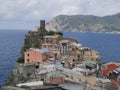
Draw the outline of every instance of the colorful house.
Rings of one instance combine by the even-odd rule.
[[[72,52],[72,49],[70,41],[66,40],[62,40],[59,42],[60,52],[62,54],[64,54]]]
[[[25,59],[24,63],[27,64],[34,64],[38,62],[45,61],[46,59],[46,52],[48,52],[48,50],[46,49],[39,49],[31,48],[25,52],[24,53],[24,59]]]
[[[100,58],[100,55],[97,51],[89,49],[90,48],[86,48],[82,50],[81,49],[82,54],[82,58],[84,61],[88,61],[89,60],[90,61],[99,62]]]
[[[59,44],[58,44],[61,39],[62,41],[62,36],[60,35],[46,35],[45,37],[44,35],[44,40],[42,44],[42,48],[47,48],[50,52],[51,50],[51,54],[53,54],[49,56],[53,56],[51,57],[56,59],[58,57],[59,53]]]
[[[44,36],[44,41],[42,45],[42,49],[43,48],[53,49],[58,48],[58,44],[61,39],[62,41],[62,36],[58,35],[54,35],[50,36],[51,35],[48,35]]]

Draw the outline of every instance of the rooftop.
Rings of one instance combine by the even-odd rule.
[[[60,43],[69,43],[69,41],[67,40],[61,40]]]
[[[56,38],[60,35],[53,35],[49,36],[51,35],[47,35],[43,37],[46,38]]]
[[[49,52],[47,48],[37,49],[39,48],[31,48],[28,50],[32,50],[36,52],[44,53]]]
[[[63,40],[67,40],[71,42],[77,42],[77,40],[73,38],[63,38]]]
[[[103,83],[110,83],[111,81],[109,79],[97,78],[97,81],[101,81]]]
[[[74,84],[61,84],[58,86],[65,88],[67,90],[84,90],[85,86],[86,85]]]
[[[15,85],[19,87],[26,86],[32,86],[43,85],[43,81],[37,81],[33,82],[31,82],[19,84]]]

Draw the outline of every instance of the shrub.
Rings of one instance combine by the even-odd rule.
[[[61,32],[56,32],[56,34],[63,36],[63,33]]]
[[[24,63],[24,57],[19,57],[17,60],[18,63]]]

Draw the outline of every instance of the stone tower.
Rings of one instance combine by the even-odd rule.
[[[41,32],[45,32],[45,20],[40,20],[40,30]]]

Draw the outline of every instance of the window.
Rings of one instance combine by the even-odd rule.
[[[29,53],[26,55],[29,56]]]
[[[51,38],[50,43],[51,45],[53,42]]]
[[[27,63],[28,62],[31,60],[27,59]]]
[[[64,76],[68,77],[70,76],[66,75]]]

